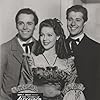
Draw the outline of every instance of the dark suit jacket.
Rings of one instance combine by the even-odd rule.
[[[86,100],[100,100],[100,44],[94,41],[85,35],[82,40],[77,47],[73,55],[75,56],[75,62],[77,69],[80,82],[84,84],[85,88],[84,92],[86,97]],[[66,41],[66,45],[68,49],[69,50],[70,50],[69,47],[68,38]]]
[[[15,36],[12,40],[8,41],[8,42],[1,45],[1,56],[0,69],[1,67],[0,74],[1,74],[0,77],[1,81],[0,82],[0,88],[1,86],[3,90],[7,95],[11,94],[11,88],[18,85],[20,73],[21,67],[22,62],[23,58],[22,56],[24,51],[23,50],[18,41],[17,42],[17,37]],[[33,38],[34,43],[32,49],[33,53],[36,49],[37,45],[37,41],[34,39]]]

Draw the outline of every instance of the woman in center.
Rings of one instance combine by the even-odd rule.
[[[54,19],[47,19],[41,22],[39,28],[39,45],[40,45],[38,49],[37,50],[38,56],[33,56],[34,62],[33,69],[35,64],[35,66],[41,68],[39,67],[49,70],[51,73],[51,77],[49,74],[48,77],[44,77],[47,75],[43,75],[43,77],[47,80],[43,80],[43,78],[39,79],[39,81],[38,82],[36,77],[36,79],[34,79],[33,83],[37,85],[37,83],[39,88],[38,88],[40,93],[44,93],[42,94],[46,97],[54,97],[60,95],[61,91],[64,86],[64,82],[65,80],[60,79],[60,75],[59,77],[58,75],[59,79],[57,79],[56,75],[55,75],[55,79],[53,75],[57,73],[53,73],[54,71],[52,70],[65,70],[66,74],[64,77],[66,77],[68,74],[70,77],[72,67],[73,67],[73,60],[72,62],[70,61],[74,59],[72,58],[70,58],[69,61],[71,62],[72,66],[69,66],[67,65],[69,64],[67,59],[69,55],[68,54],[67,49],[65,47],[64,43],[65,37],[64,32],[61,26],[61,22],[57,19],[56,18]],[[43,74],[47,72],[49,71],[45,71],[44,73],[43,71]]]
[[[21,78],[20,82],[22,85],[23,81],[22,83],[23,80],[25,84],[29,83],[29,81],[32,81],[33,85],[37,87],[38,94],[39,93],[43,93],[43,100],[61,100],[63,99],[63,95],[67,93],[71,88],[74,89],[68,84],[74,83],[77,76],[76,67],[75,69],[74,62],[74,57],[73,57],[69,54],[68,53],[64,43],[65,37],[63,29],[61,25],[61,23],[58,19],[54,18],[55,19],[47,19],[41,22],[39,28],[39,46],[36,52],[37,56],[31,53],[32,54],[26,54],[27,58],[27,61],[28,63],[26,67],[26,63],[22,69],[22,73],[21,77],[23,77],[25,78]],[[25,73],[29,71],[31,71],[30,74],[31,72],[30,76],[28,73]],[[69,85],[70,88],[66,87]],[[25,70],[29,69],[28,70],[28,71]],[[28,76],[30,77],[27,77]]]

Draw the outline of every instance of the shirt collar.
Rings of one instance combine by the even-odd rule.
[[[25,44],[29,43],[33,41],[33,39],[31,37],[30,39],[26,41],[21,41],[18,37],[17,39],[18,41],[21,46],[23,46],[23,44]]]
[[[84,36],[84,32],[83,34],[78,35],[80,36],[74,37],[70,37],[75,40],[79,38],[79,41],[81,41]]]

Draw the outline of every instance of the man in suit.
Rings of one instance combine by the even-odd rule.
[[[20,75],[21,65],[23,60],[23,56],[22,56],[24,52],[28,53],[33,52],[34,54],[37,47],[37,41],[33,36],[33,32],[34,34],[35,27],[38,23],[38,18],[36,14],[32,9],[28,8],[24,8],[24,9],[19,10],[15,17],[16,27],[18,31],[17,35],[12,39],[6,43],[2,44],[1,47],[1,56],[0,69],[1,67],[0,72],[0,82],[1,96],[2,100],[4,98],[7,100],[12,99],[10,98],[11,96],[11,88],[18,85]]]
[[[83,30],[87,20],[88,20],[88,13],[86,8],[80,5],[75,5],[67,9],[66,13],[67,25],[68,30],[70,34],[66,40],[66,45],[70,53],[75,56],[75,62],[79,78],[79,80],[85,87],[84,93],[86,97],[86,100],[100,100],[100,69],[100,44],[91,39],[85,34]]]

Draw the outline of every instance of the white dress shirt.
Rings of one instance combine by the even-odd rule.
[[[76,40],[77,46],[83,38],[84,36],[84,32],[83,34],[79,34],[81,35],[74,37],[70,37],[74,40],[75,40],[79,38],[79,42],[77,41]],[[73,42],[70,42],[69,44],[71,49],[71,43]]]
[[[25,46],[22,45],[25,44],[29,43],[33,41],[33,39],[31,37],[30,39],[26,41],[21,41],[18,37],[17,39],[18,41],[25,53],[26,51],[25,50]],[[30,53],[30,49],[28,45],[28,53]]]

